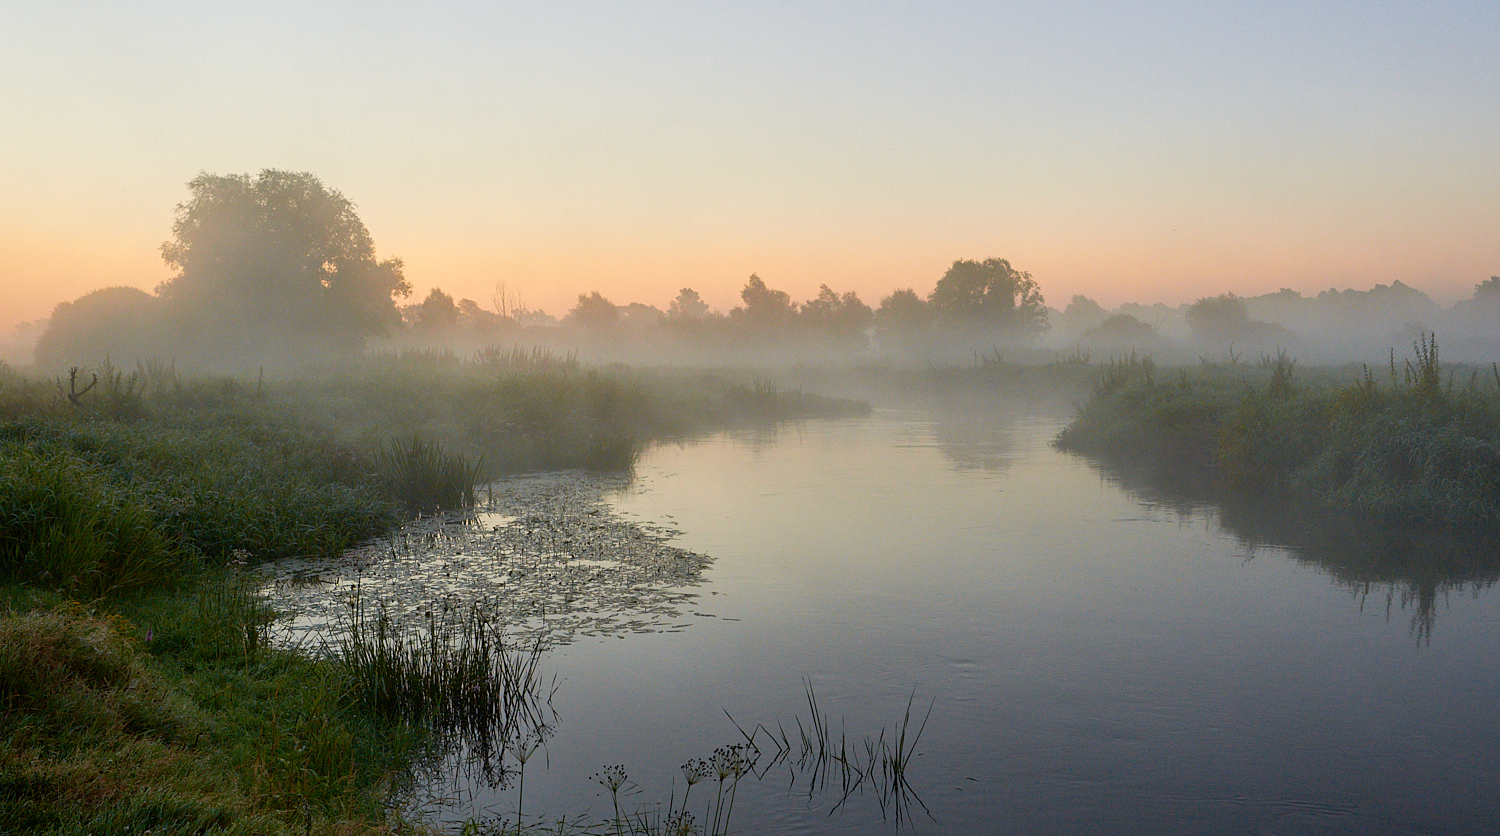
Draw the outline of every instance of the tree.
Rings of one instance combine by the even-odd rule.
[[[839,294],[823,283],[818,296],[801,306],[800,316],[804,324],[836,341],[863,346],[866,341],[866,332],[873,319],[873,311],[852,291]]]
[[[1276,344],[1286,345],[1295,339],[1295,335],[1282,325],[1251,319],[1246,301],[1230,292],[1219,296],[1200,299],[1188,306],[1184,314],[1184,319],[1196,338],[1205,343],[1235,342],[1240,341],[1264,345]]]
[[[1117,313],[1108,316],[1096,325],[1084,331],[1080,336],[1080,342],[1090,345],[1115,346],[1148,346],[1157,342],[1160,338],[1158,330],[1153,326],[1129,314]]]
[[[619,323],[621,316],[619,308],[596,290],[589,294],[579,294],[577,303],[566,317],[589,331],[599,333],[611,330]]]
[[[702,300],[700,295],[696,290],[689,288],[682,288],[676,298],[670,303],[666,316],[670,321],[692,321],[701,320],[708,316],[711,308]]]
[[[897,290],[882,300],[880,307],[875,313],[876,320],[881,326],[896,330],[913,330],[927,327],[931,314],[927,304],[912,288]]]
[[[1074,295],[1062,313],[1062,319],[1064,326],[1074,333],[1080,333],[1088,330],[1107,320],[1109,314],[1098,302],[1086,296],[1081,295]]]
[[[260,335],[263,345],[280,345],[288,337],[346,348],[362,347],[365,337],[382,334],[400,321],[394,301],[411,293],[399,259],[376,260],[372,238],[356,213],[353,203],[311,174],[266,169],[257,176],[200,174],[189,183],[191,198],[177,207],[172,240],[161,245],[163,259],[178,272],[157,289],[174,314],[197,328]]]
[[[1243,339],[1251,333],[1254,326],[1246,304],[1243,299],[1230,292],[1219,296],[1199,299],[1188,307],[1184,314],[1184,319],[1195,336],[1201,340],[1210,342]]]
[[[732,310],[731,316],[742,319],[758,330],[777,330],[786,328],[794,321],[797,313],[796,306],[787,292],[769,288],[759,276],[753,273],[740,293],[745,306]]]
[[[128,363],[134,359],[163,354],[162,346],[156,343],[161,327],[161,305],[158,299],[137,288],[116,286],[95,290],[73,301],[58,303],[33,350],[35,361],[45,367],[61,368],[70,364],[95,363],[109,357],[116,362]]]
[[[927,301],[937,318],[955,324],[988,326],[1033,336],[1047,328],[1047,316],[1039,286],[1029,273],[1015,270],[1006,259],[990,258],[982,262],[967,260],[956,261],[938,282]]]
[[[430,333],[440,333],[450,331],[456,326],[459,315],[459,308],[451,295],[434,287],[427,297],[415,309],[414,325],[418,330]]]

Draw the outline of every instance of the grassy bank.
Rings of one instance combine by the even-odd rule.
[[[1258,365],[1160,370],[1147,357],[1118,360],[1100,372],[1093,393],[1055,442],[1061,448],[1109,458],[1125,458],[1190,474],[1217,490],[1293,501],[1360,516],[1409,523],[1500,530],[1500,368],[1443,367],[1435,339],[1414,345],[1414,357],[1403,362],[1393,356],[1388,369],[1299,370],[1289,357],[1268,358]]]
[[[353,671],[334,663],[268,647],[264,635],[271,618],[241,567],[284,555],[335,552],[399,520],[397,505],[369,457],[281,416],[251,387],[196,381],[151,395],[123,377],[94,386],[80,405],[47,396],[45,385],[9,380],[8,418],[0,432],[0,833],[384,833],[388,801],[428,739],[418,726],[389,723],[356,698]]]
[[[282,556],[334,554],[416,512],[465,502],[478,476],[535,467],[625,467],[649,441],[729,422],[857,413],[867,406],[716,377],[646,376],[620,369],[593,369],[547,354],[499,351],[462,359],[440,354],[409,354],[289,379],[186,379],[165,363],[142,364],[128,373],[106,365],[57,380],[28,379],[0,366],[0,833],[384,833],[411,828],[388,814],[418,766],[445,751],[454,733],[515,735],[538,717],[536,655],[516,655],[477,614],[424,645],[393,637],[378,618],[353,617],[351,640],[339,653],[315,657],[268,645],[270,614],[252,589],[247,567]]]

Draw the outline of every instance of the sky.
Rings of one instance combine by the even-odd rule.
[[[1448,305],[1500,268],[1500,3],[1008,3],[1004,2],[506,3],[82,3],[61,1],[0,7],[0,329],[47,316],[55,305],[109,284],[151,289],[171,275],[158,252],[194,175],[308,170],[355,202],[381,257],[400,256],[419,299],[435,286],[489,306],[498,281],[527,306],[562,315],[583,291],[665,307],[682,286],[727,310],[751,272],[804,301],[824,283],[874,303],[900,286],[926,293],[954,260],[1000,257],[1033,275],[1054,307],[1082,292],[1110,307],[1128,301],[1179,303],[1224,292],[1316,291],[1404,281]]]

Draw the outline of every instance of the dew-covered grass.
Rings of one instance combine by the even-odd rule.
[[[1094,393],[1056,440],[1059,447],[1088,454],[1130,458],[1172,466],[1189,465],[1230,491],[1284,496],[1331,510],[1410,523],[1492,530],[1500,528],[1500,368],[1443,367],[1435,337],[1414,344],[1412,358],[1401,362],[1393,353],[1388,369],[1300,369],[1284,354],[1255,365],[1161,370],[1147,358],[1120,358],[1099,372]]]

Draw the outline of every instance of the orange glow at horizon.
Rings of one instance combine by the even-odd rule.
[[[739,303],[738,292],[752,272],[800,302],[815,296],[820,283],[839,291],[855,290],[872,308],[894,289],[910,287],[925,295],[955,259],[1001,257],[1036,277],[1049,305],[1061,309],[1074,294],[1084,294],[1111,308],[1126,302],[1179,304],[1228,291],[1247,297],[1288,287],[1308,295],[1333,287],[1362,289],[1399,280],[1426,292],[1444,306],[1468,295],[1474,285],[1496,272],[1497,253],[1444,252],[1442,243],[1383,240],[1378,229],[1337,241],[1292,240],[1274,248],[1228,236],[1184,236],[1166,229],[1149,238],[1137,231],[1109,236],[1096,229],[1094,241],[1037,231],[1025,241],[986,246],[973,234],[919,241],[857,239],[779,242],[755,239],[690,242],[673,239],[658,247],[637,239],[584,248],[575,237],[507,236],[481,248],[475,242],[385,235],[373,228],[379,255],[403,258],[416,302],[434,287],[489,308],[498,281],[530,308],[562,317],[580,294],[597,290],[620,305],[638,301],[664,309],[683,286],[696,289],[711,306],[725,312]],[[45,318],[57,304],[109,285],[128,285],[151,291],[171,274],[156,250],[167,233],[72,236],[60,232],[44,235],[0,237],[0,262],[12,278],[0,314],[0,329]]]

